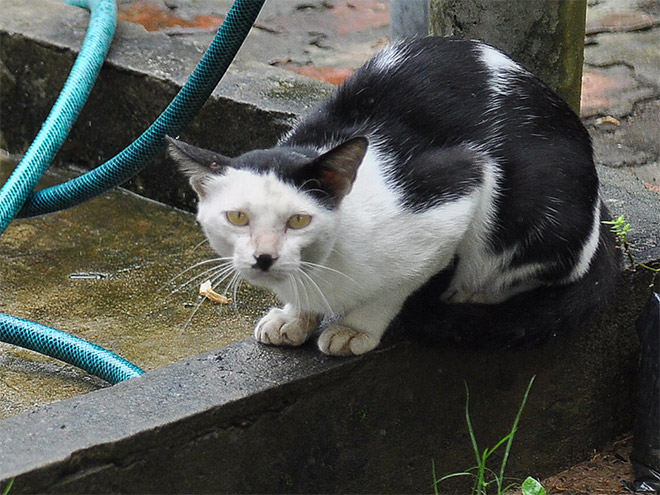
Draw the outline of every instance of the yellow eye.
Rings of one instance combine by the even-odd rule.
[[[301,229],[309,225],[311,221],[311,216],[304,214],[295,214],[290,217],[287,222],[287,226],[292,229]]]
[[[248,215],[241,211],[227,211],[226,216],[227,220],[232,224],[240,227],[248,225],[249,221]]]

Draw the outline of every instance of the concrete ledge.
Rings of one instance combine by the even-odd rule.
[[[492,446],[507,432],[530,377],[538,376],[514,443],[510,464],[511,476],[545,476],[582,459],[632,427],[639,348],[633,323],[650,294],[651,272],[627,269],[620,280],[616,301],[591,324],[551,344],[530,350],[474,350],[452,347],[428,347],[395,338],[375,352],[359,358],[338,359],[321,356],[311,344],[301,349],[269,348],[248,340],[174,364],[121,384],[50,405],[0,421],[0,484],[16,478],[12,493],[160,493],[320,493],[393,493],[430,491],[432,459],[441,474],[463,470],[474,463],[464,419],[464,382],[470,386],[472,418],[481,447]],[[660,206],[656,193],[644,189],[636,178],[624,170],[602,169],[604,195],[614,214],[625,213],[636,228],[633,246],[644,246],[642,262],[660,261],[657,223]],[[465,486],[447,484],[447,493],[465,493]]]
[[[106,63],[83,111],[57,158],[56,165],[75,165],[84,170],[92,168],[114,156],[141,134],[159,115],[176,94],[207,48],[160,33],[150,33],[138,25],[120,22]],[[39,7],[19,0],[3,0],[0,22],[0,103],[3,117],[0,122],[0,145],[13,153],[23,153],[36,135],[60,91],[78,52],[88,24],[88,11],[53,0],[39,0]],[[186,128],[181,137],[229,155],[235,155],[253,148],[271,146],[290,126],[295,117],[307,111],[313,103],[329,94],[332,86],[260,63],[240,60],[233,65],[197,116]],[[169,161],[163,158],[157,159],[126,185],[129,189],[151,198],[177,206],[191,208],[193,199],[184,180],[171,180],[177,176]]]

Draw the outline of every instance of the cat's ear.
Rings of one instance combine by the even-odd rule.
[[[224,156],[212,151],[194,146],[166,135],[169,156],[176,162],[180,169],[189,179],[192,187],[199,197],[203,197],[206,193],[206,185],[209,179],[214,175],[222,174],[230,162],[230,158]]]
[[[361,136],[350,139],[330,150],[314,160],[314,164],[317,176],[316,178],[322,185],[324,189],[329,190],[338,200],[347,195],[351,190],[356,177],[358,168],[362,162],[366,153],[368,146],[368,141],[366,137]]]

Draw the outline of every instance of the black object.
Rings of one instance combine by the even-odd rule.
[[[638,393],[635,422],[633,430],[633,447],[631,457],[635,475],[635,481],[631,483],[625,483],[626,488],[636,493],[643,493],[647,494],[660,493],[660,294],[653,293],[636,323],[641,348],[640,367],[638,385]]]

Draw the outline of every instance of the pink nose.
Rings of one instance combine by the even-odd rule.
[[[254,257],[257,262],[256,266],[264,271],[267,271],[278,257],[278,253],[280,238],[275,232],[266,230],[266,231],[257,232],[253,237],[254,249]]]

